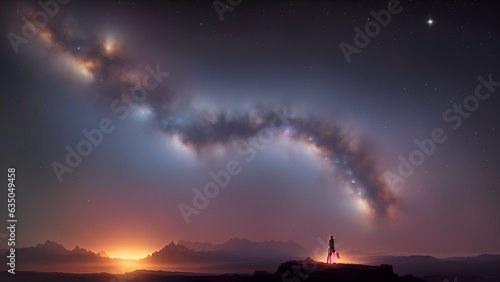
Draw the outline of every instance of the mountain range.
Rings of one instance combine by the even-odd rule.
[[[100,272],[121,273],[138,269],[168,270],[177,271],[200,271],[208,273],[238,272],[251,273],[256,269],[274,271],[281,262],[288,260],[304,258],[306,254],[305,250],[297,243],[291,241],[285,242],[270,241],[264,242],[255,242],[245,239],[232,239],[220,245],[213,245],[206,243],[192,243],[184,240],[177,244],[172,242],[161,249],[139,260],[131,260],[115,258],[109,258],[104,251],[97,253],[92,252],[77,246],[72,250],[68,250],[62,245],[52,241],[47,241],[34,247],[16,248],[16,256],[18,261],[17,268],[22,271],[66,272],[81,273]],[[0,269],[6,269],[5,265],[1,265]]]
[[[283,259],[284,258],[302,258],[307,257],[308,253],[302,246],[295,242],[290,240],[286,242],[274,241],[255,242],[245,239],[233,238],[221,244],[214,244],[206,242],[202,243],[198,242],[193,242],[182,240],[178,241],[178,245],[185,246],[196,251],[211,252],[225,251],[237,256],[238,255],[245,257],[262,257],[264,253],[268,257]]]
[[[273,241],[259,242],[235,238],[221,244],[216,244],[184,241],[172,242],[161,249],[140,260],[128,260],[108,257],[104,251],[97,253],[79,247],[69,250],[60,244],[52,241],[47,241],[34,247],[16,248],[17,271],[59,272],[72,273],[94,273],[98,272],[121,273],[133,271],[137,269],[160,270],[206,273],[253,273],[257,270],[273,273],[283,262],[287,261],[304,259],[307,255],[307,251],[297,243],[292,241],[284,242]],[[405,276],[409,274],[421,277],[450,277],[457,275],[476,277],[489,277],[493,279],[484,281],[499,281],[500,273],[500,255],[486,254],[474,257],[457,257],[441,259],[430,256],[403,256],[373,255],[360,251],[347,251],[341,253],[347,257],[356,257],[357,262],[369,265],[380,265],[385,264],[392,265],[395,273]],[[0,270],[6,271],[6,264],[1,264]],[[0,254],[5,257],[6,253]]]

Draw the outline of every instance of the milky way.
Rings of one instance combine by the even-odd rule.
[[[80,77],[104,96],[111,99],[119,99],[153,119],[156,119],[159,128],[168,136],[177,138],[188,148],[200,155],[211,151],[218,145],[226,146],[235,142],[243,142],[253,137],[268,124],[274,115],[271,107],[263,106],[255,106],[247,112],[237,112],[218,108],[202,109],[192,106],[188,101],[163,87],[149,94],[145,100],[136,101],[127,91],[141,85],[141,78],[132,62],[131,58],[126,56],[122,47],[113,37],[85,37],[74,32],[63,23],[57,26],[47,26],[37,29],[38,39],[50,52],[50,56]],[[388,216],[396,204],[397,200],[390,187],[381,176],[381,169],[366,141],[349,133],[339,125],[309,116],[297,116],[288,123],[280,125],[281,134],[299,145],[311,147],[318,157],[334,166],[336,173],[345,183],[341,187],[348,187],[354,196],[378,216]]]

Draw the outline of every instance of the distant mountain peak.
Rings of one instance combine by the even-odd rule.
[[[159,252],[166,253],[177,253],[185,247],[181,245],[176,245],[172,240],[169,244],[164,246]]]
[[[67,249],[62,245],[53,241],[48,240],[42,245],[37,245],[37,247],[47,250],[65,251],[67,251]]]
[[[45,240],[47,241],[42,245],[45,246],[59,246],[63,247],[62,245],[54,241],[49,240]]]
[[[309,263],[312,262],[317,262],[315,260],[309,257],[307,257],[304,261]]]
[[[291,258],[298,259],[307,256],[307,253],[301,245],[291,240],[286,241],[277,241],[273,240],[271,241],[255,242],[245,238],[240,238],[234,237],[220,244],[214,244],[206,242],[201,242],[179,241],[177,248],[182,252],[184,248],[200,252],[200,251],[207,252],[224,252],[225,254],[230,253],[234,255],[241,256],[241,254],[245,254],[248,256],[257,257],[263,255],[268,258],[280,259]]]
[[[73,254],[93,254],[93,253],[83,248],[81,248],[78,246],[77,246],[70,252]]]

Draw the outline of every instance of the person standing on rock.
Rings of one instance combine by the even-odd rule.
[[[328,243],[329,249],[328,247],[327,263],[332,262],[332,256],[335,252],[334,241],[335,240],[333,236],[332,235]]]
[[[332,235],[328,243],[328,250],[327,259],[327,263],[333,263],[333,262],[335,255],[336,255],[338,259],[340,259],[340,255],[339,254],[335,249],[335,243],[334,241],[335,239]]]

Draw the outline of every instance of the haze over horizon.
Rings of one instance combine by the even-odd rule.
[[[245,238],[232,238],[226,241],[217,243],[207,242],[194,242],[182,240],[177,242],[171,241],[166,243],[160,248],[148,251],[146,250],[141,250],[137,252],[126,252],[120,251],[116,252],[116,255],[108,255],[107,249],[95,250],[87,248],[84,246],[76,245],[72,247],[63,245],[55,241],[47,240],[36,245],[27,247],[38,247],[50,243],[61,245],[66,249],[70,251],[77,249],[83,249],[92,253],[101,255],[104,257],[129,260],[140,260],[145,258],[167,246],[174,244],[183,246],[195,251],[205,251],[192,246],[199,244],[206,247],[209,243],[215,251],[220,247],[235,240],[247,241],[253,244],[268,243],[297,243],[291,240],[285,242],[283,241],[268,240],[259,242],[251,241]],[[471,257],[494,253],[468,254],[456,254],[452,256],[443,255],[417,254],[419,253],[410,254],[406,253],[380,252],[372,253],[357,249],[348,249],[344,250],[342,263],[354,263],[361,258],[372,256],[427,256],[427,255],[442,259],[460,257]],[[325,246],[321,245],[322,249],[319,249],[320,244],[316,247],[320,250],[321,256],[315,255],[315,251],[311,251],[304,249],[305,255],[319,261],[323,261],[327,250]],[[189,242],[188,246],[184,242]]]
[[[430,255],[440,257],[500,254],[500,206],[498,170],[500,166],[499,133],[499,40],[497,18],[500,6],[487,1],[466,2],[396,1],[388,6],[388,1],[244,1],[225,12],[223,20],[211,1],[103,1],[96,3],[74,0],[60,6],[45,26],[36,29],[34,38],[13,46],[9,33],[23,35],[23,24],[34,22],[33,12],[43,10],[36,1],[6,1],[1,4],[3,41],[1,48],[3,84],[0,106],[2,137],[0,143],[2,169],[16,167],[17,248],[30,247],[51,239],[71,250],[75,245],[97,253],[104,250],[109,257],[140,258],[180,240],[220,244],[236,237],[256,241],[294,241],[313,253],[320,237],[324,242],[333,234],[338,251],[360,250],[370,253]],[[341,42],[355,46],[355,30],[377,20],[373,13],[391,10],[390,21],[358,52],[345,56]],[[6,191],[0,193],[0,203],[7,204]],[[0,249],[8,248],[3,230]],[[8,211],[0,208],[0,217],[7,219]]]

